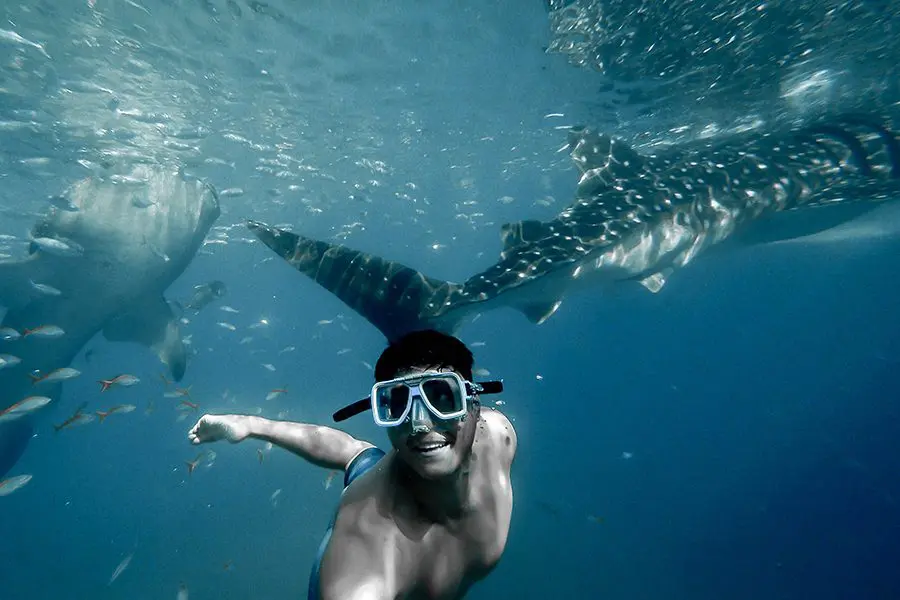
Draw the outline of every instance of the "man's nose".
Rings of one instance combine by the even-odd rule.
[[[412,433],[416,433],[427,432],[433,428],[433,424],[430,413],[422,400],[418,395],[413,398],[413,404],[411,408],[411,418]]]

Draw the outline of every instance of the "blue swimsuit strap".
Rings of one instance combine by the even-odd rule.
[[[344,484],[345,489],[356,479],[375,466],[380,459],[385,456],[385,452],[376,447],[371,447],[361,452],[352,460],[345,473]]]
[[[345,471],[344,486],[345,490],[353,481],[371,469],[385,456],[385,452],[375,447],[361,451],[351,462]],[[308,591],[308,600],[319,600],[319,586],[321,562],[332,534],[336,517],[336,513],[331,521],[319,546],[310,577]]]

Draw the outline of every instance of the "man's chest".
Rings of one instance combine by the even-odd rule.
[[[421,538],[406,536],[398,527],[394,555],[390,565],[385,565],[396,584],[396,589],[402,597],[436,599],[459,598],[474,583],[488,574],[500,559],[505,545],[506,532],[500,530],[501,524],[496,518],[480,517],[446,527],[434,524]]]
[[[340,549],[347,544],[358,544],[365,537],[368,548],[363,561],[343,562],[331,573],[338,577],[350,577],[383,582],[390,593],[388,597],[416,599],[459,599],[472,584],[487,575],[500,559],[504,549],[508,532],[509,517],[489,509],[481,511],[476,515],[446,525],[404,521],[400,519],[361,518],[336,529],[327,555],[334,558],[348,556]]]

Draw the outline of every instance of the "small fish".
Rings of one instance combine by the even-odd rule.
[[[198,404],[192,402],[187,400],[183,400],[179,403],[179,407],[184,406],[192,410],[197,411],[199,408]]]
[[[325,325],[332,324],[334,321],[334,319],[322,319],[324,320],[319,320],[317,324],[320,325]]]
[[[189,476],[191,476],[194,471],[199,465],[205,453],[200,453],[196,458],[191,461],[185,461],[188,469]]]
[[[490,371],[484,368],[476,368],[473,372],[473,374],[479,377],[486,377],[490,376]]]
[[[34,48],[47,58],[51,58],[42,45],[38,43],[29,40],[23,37],[14,31],[0,29],[0,40],[16,44],[28,46]]]
[[[264,453],[262,449],[257,449],[257,454],[259,463],[263,465],[264,459]]]
[[[169,398],[181,398],[186,397],[190,398],[191,396],[190,390],[192,386],[187,386],[189,387],[183,388],[176,387],[173,391],[167,392],[164,395],[164,397]]]
[[[292,352],[296,350],[296,347],[291,345],[292,346],[287,346],[280,351],[279,350],[279,355],[286,353]]]
[[[131,404],[124,404],[118,405],[112,407],[106,411],[94,411],[99,418],[99,422],[102,423],[106,418],[112,414],[119,413],[126,414],[132,412],[136,409],[136,406]]]
[[[109,581],[108,585],[110,585],[126,570],[130,563],[134,554],[132,553],[122,559],[122,560],[119,564],[115,569]]]
[[[59,296],[63,293],[58,289],[49,285],[35,282],[30,280],[30,284],[33,289],[41,294],[54,297]]]
[[[218,322],[217,324],[218,326],[230,331],[235,331],[237,327],[232,324],[225,322]]]
[[[135,193],[131,195],[131,205],[137,208],[148,208],[157,204],[150,198],[149,194],[141,193]]]
[[[15,356],[7,354],[0,354],[0,369],[12,367],[21,363],[21,359]]]
[[[169,262],[171,260],[169,256],[155,245],[147,240],[145,239],[145,243],[148,248],[151,252],[153,254],[165,262]]]
[[[64,381],[75,378],[81,374],[81,372],[73,368],[66,367],[62,368],[56,369],[42,376],[33,374],[29,375],[32,380],[32,385],[36,385],[44,383],[52,383]]]
[[[185,307],[198,312],[218,298],[224,296],[227,292],[226,286],[222,281],[214,280],[207,283],[194,286],[194,292]]]
[[[328,473],[328,474],[324,482],[324,487],[326,490],[329,489],[337,473],[337,470],[333,470]]]
[[[105,392],[115,385],[126,387],[130,387],[140,382],[139,378],[133,375],[127,374],[121,374],[110,379],[97,381],[101,384],[101,392]]]
[[[32,475],[28,474],[16,476],[0,481],[0,496],[5,496],[9,495],[25,486],[32,478]]]
[[[30,396],[8,407],[0,412],[0,421],[7,421],[14,420],[38,410],[51,402],[50,397],[40,396]]]
[[[254,339],[248,335],[240,340],[239,345],[244,345],[251,342]]]
[[[266,319],[260,319],[260,321],[249,326],[250,329],[256,329],[266,327],[269,325],[269,321]]]
[[[282,492],[282,488],[278,488],[280,489],[275,490],[270,497],[270,503],[271,501],[273,507],[277,507],[279,498]]]
[[[285,388],[280,388],[278,389],[274,389],[269,392],[266,396],[266,401],[270,401],[273,400],[282,394],[286,394],[288,390]]]
[[[352,351],[352,349],[350,348],[346,348],[339,350],[337,353],[338,356],[343,355]]]
[[[12,328],[8,327],[0,328],[0,340],[5,341],[13,341],[17,340],[21,338],[21,334],[16,330]]]
[[[221,198],[234,197],[238,197],[244,195],[244,190],[241,188],[227,188],[220,191],[217,195]]]
[[[176,600],[189,600],[189,592],[188,588],[185,583],[180,583],[176,597]]]
[[[261,365],[266,369],[272,372],[276,371],[276,369],[273,364],[267,363],[265,363]]]
[[[166,374],[161,372],[160,377],[165,387],[166,387],[170,386],[173,382],[167,378]]]
[[[47,254],[62,257],[79,257],[83,255],[84,251],[83,247],[69,240],[65,240],[54,238],[41,237],[30,240],[34,247]]]
[[[549,514],[555,516],[560,516],[561,512],[558,506],[550,502],[543,500],[537,500],[536,505]]]
[[[113,174],[108,178],[111,182],[117,185],[136,187],[144,187],[149,181],[145,178],[132,176],[130,175]]]
[[[86,424],[94,421],[95,419],[94,415],[83,413],[83,410],[87,403],[83,402],[70,417],[65,420],[62,424],[53,426],[56,432],[72,427]]]
[[[30,329],[25,329],[22,334],[23,337],[57,338],[62,336],[66,333],[63,329],[55,325],[43,325]]]
[[[238,314],[239,310],[227,305],[226,305],[219,307],[221,311],[233,314]]]

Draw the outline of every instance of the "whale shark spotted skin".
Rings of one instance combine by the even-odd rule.
[[[900,139],[891,119],[869,116],[845,116],[809,126],[767,132],[753,131],[718,140],[669,147],[652,154],[640,154],[625,143],[586,128],[572,128],[568,141],[570,154],[580,174],[573,203],[548,222],[529,220],[502,226],[500,260],[461,284],[434,279],[404,265],[339,245],[315,240],[253,221],[248,224],[257,237],[299,271],[310,277],[376,326],[389,340],[416,329],[433,328],[452,333],[478,313],[500,306],[513,306],[534,323],[544,323],[559,307],[566,294],[582,286],[602,282],[636,281],[652,292],[659,292],[673,272],[713,247],[728,244],[755,244],[797,238],[826,230],[866,213],[900,193]]]
[[[86,343],[100,330],[109,341],[135,342],[151,348],[168,367],[173,378],[180,381],[186,369],[186,350],[179,331],[178,321],[162,294],[190,263],[221,211],[214,188],[196,180],[188,180],[172,169],[138,165],[125,179],[93,177],[79,181],[66,192],[67,210],[53,209],[48,216],[33,227],[31,255],[23,259],[0,261],[0,306],[7,307],[0,326],[18,331],[49,325],[59,326],[65,334],[50,339],[33,336],[0,341],[0,354],[9,354],[22,359],[20,364],[0,370],[0,410],[36,393],[58,399],[60,384],[34,389],[28,374],[37,371],[44,374],[69,365]],[[15,463],[40,412],[33,417],[0,423],[0,478]],[[57,289],[58,295],[42,293],[35,283]],[[60,244],[79,251],[58,253],[51,250]]]

